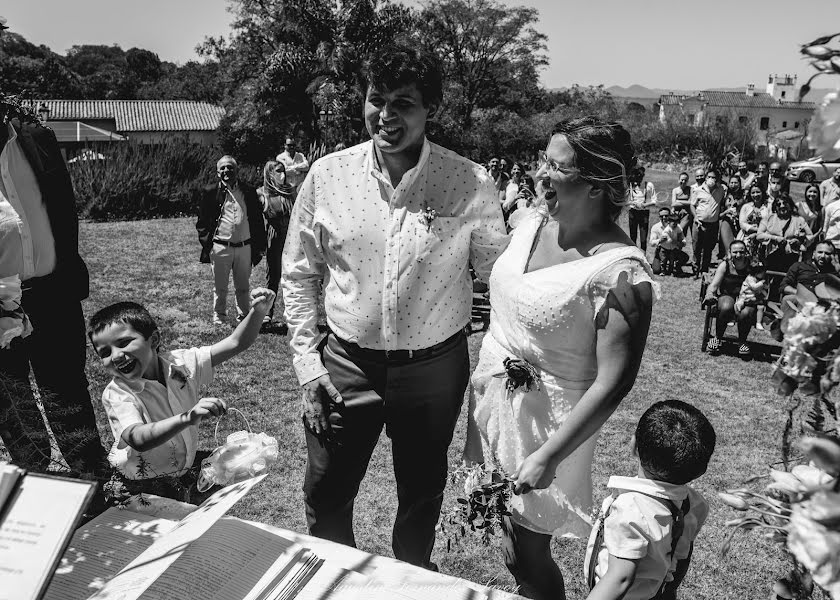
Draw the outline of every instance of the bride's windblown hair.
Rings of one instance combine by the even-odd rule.
[[[637,162],[629,134],[620,123],[606,122],[593,115],[579,118],[566,119],[557,123],[553,128],[550,136],[563,135],[575,153],[575,167],[578,171],[578,177],[596,188],[604,191],[604,197],[608,201],[607,211],[611,219],[616,220],[627,201],[628,175]]]

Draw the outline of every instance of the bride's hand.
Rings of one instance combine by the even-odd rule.
[[[555,477],[556,466],[549,463],[538,451],[528,456],[519,466],[513,477],[515,481],[514,494],[524,494],[536,489],[545,489],[551,484]]]

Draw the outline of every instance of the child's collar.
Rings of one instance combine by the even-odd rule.
[[[611,476],[606,487],[616,490],[620,493],[625,492],[637,492],[679,502],[683,501],[688,495],[688,489],[686,485],[679,485],[661,481],[641,477]]]

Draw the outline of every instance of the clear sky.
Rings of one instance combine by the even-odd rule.
[[[798,45],[840,28],[840,0],[810,0],[804,3],[787,0],[706,0],[700,3],[678,0],[512,0],[509,6],[528,5],[540,10],[538,29],[548,36],[549,67],[542,72],[542,82],[549,87],[598,84],[627,86],[636,83],[649,87],[687,89],[741,86],[752,81],[761,90],[769,73],[798,74],[801,82],[812,71],[799,57]],[[8,25],[34,43],[46,45],[62,54],[74,44],[119,44],[125,49],[136,46],[154,51],[164,60],[182,62],[196,58],[195,47],[207,35],[227,35],[231,20],[226,0],[13,0],[0,4],[0,15],[7,17]],[[817,80],[815,87],[826,85]]]

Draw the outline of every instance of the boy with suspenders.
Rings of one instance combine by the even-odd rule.
[[[641,417],[634,436],[634,454],[639,458],[639,472],[637,477],[612,476],[607,485],[614,493],[605,500],[589,540],[584,568],[591,591],[587,599],[661,600],[672,599],[688,568],[694,541],[708,514],[708,505],[702,496],[686,484],[705,472],[714,449],[716,436],[713,427],[698,409],[681,401],[669,400],[654,404]]]

